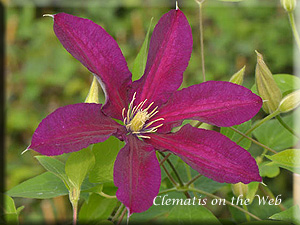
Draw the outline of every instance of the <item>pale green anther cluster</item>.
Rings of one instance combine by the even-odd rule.
[[[294,11],[294,10],[296,6],[296,0],[281,0],[281,4],[284,9],[288,12],[290,12]]]
[[[130,123],[130,127],[131,131],[137,132],[141,130],[146,122],[149,118],[148,113],[147,111],[138,111],[134,117],[131,121]]]

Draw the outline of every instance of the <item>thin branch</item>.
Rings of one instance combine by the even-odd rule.
[[[121,203],[121,204],[115,214],[112,218],[112,222],[114,222],[118,217],[122,210],[124,206],[125,205]]]
[[[246,134],[247,136],[253,131],[261,125],[271,119],[276,116],[281,112],[278,111],[276,111],[272,113],[267,116],[252,126],[249,130],[245,132],[245,136]],[[244,136],[243,136],[236,142],[237,144],[243,140]]]
[[[185,164],[185,167],[188,179],[191,180],[193,179],[191,174],[191,170],[189,165]],[[185,185],[185,187],[192,186],[190,187],[195,188],[194,184],[192,182],[191,184],[187,186],[187,182]],[[193,192],[193,194],[196,198],[197,200],[198,198],[198,196],[196,192]]]
[[[204,48],[203,31],[203,19],[202,6],[202,2],[203,4],[204,0],[196,0],[197,4],[198,2],[199,10],[199,24],[200,40],[201,54],[201,58],[202,70],[203,82],[207,81],[206,80],[205,71],[205,63],[204,52]]]
[[[162,165],[161,165],[169,179],[173,184],[175,187],[179,185],[177,183],[168,171],[164,165],[163,163]]]
[[[199,128],[203,123],[203,122],[198,121],[196,125],[193,127],[195,127]]]
[[[171,154],[172,153],[168,153],[159,163],[160,166],[166,161]]]
[[[176,169],[170,160],[167,158],[166,160],[169,165],[173,171],[178,180],[179,184],[179,186],[183,187],[184,185]],[[184,193],[187,198],[191,198],[190,194],[187,191],[185,192]],[[166,157],[164,153],[160,152],[159,153],[164,157]],[[165,171],[167,171],[164,165],[162,164],[161,166],[163,167]],[[175,186],[176,187],[178,186],[176,182],[174,183],[176,183]]]
[[[276,118],[280,124],[292,134],[299,139],[300,139],[300,138],[296,132],[284,122],[282,118],[278,115],[277,117],[276,115]]]
[[[113,196],[106,194],[103,192],[98,192],[96,193],[102,196],[102,197],[109,198],[116,198],[116,197],[114,194]]]
[[[288,12],[289,19],[293,34],[297,45],[299,50],[300,50],[300,40],[299,35],[297,30],[295,21],[294,17],[293,12]]]
[[[118,221],[117,225],[120,225],[123,219],[126,212],[127,208],[123,208],[125,209],[123,210],[121,215]]]
[[[176,169],[170,160],[167,158],[166,160],[169,165],[173,171],[178,180],[180,186],[183,186],[183,183]],[[164,157],[166,157],[164,153],[160,152],[159,153]]]
[[[269,147],[261,143],[250,137],[238,130],[232,127],[229,127],[229,128],[242,136],[248,139],[254,143],[262,147],[267,150],[272,152],[272,153],[276,154],[277,152]]]
[[[250,222],[251,221],[250,217],[246,212],[245,214],[247,222]],[[247,211],[248,212],[249,212],[248,209],[247,205],[244,204],[243,207],[243,209]]]
[[[188,187],[192,184],[199,178],[203,175],[201,174],[196,175],[194,178],[193,178],[187,183],[186,184],[187,188]]]

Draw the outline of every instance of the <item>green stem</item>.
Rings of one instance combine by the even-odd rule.
[[[114,196],[113,196],[106,194],[103,192],[98,192],[96,193],[103,197],[108,198],[116,198],[115,194]]]
[[[194,178],[193,178],[187,183],[186,184],[187,188],[188,187],[192,184],[199,178],[203,175],[201,174],[196,175]],[[193,187],[192,186],[192,188],[193,188]]]
[[[203,123],[204,122],[199,122],[201,121],[197,122],[197,124],[193,127],[195,127],[199,128]]]
[[[127,208],[124,208],[124,210],[122,212],[121,216],[120,216],[118,221],[117,224],[118,225],[120,225],[122,221],[127,210]]]
[[[114,222],[118,217],[122,210],[123,210],[124,204],[121,203],[121,204],[115,214],[112,219],[112,222]]]
[[[296,132],[284,122],[282,118],[278,115],[277,117],[276,115],[276,118],[282,126],[292,134],[299,139],[300,139],[300,138]]]
[[[248,139],[254,143],[262,147],[267,150],[272,152],[272,153],[276,154],[277,152],[269,147],[261,143],[250,137],[238,130],[232,127],[229,127],[229,128],[239,134]]]
[[[249,129],[245,134],[246,135],[250,134],[253,131],[261,125],[271,119],[276,116],[281,112],[278,111],[276,111],[272,113],[267,116],[258,122],[254,124],[254,126]],[[237,144],[243,140],[244,136],[242,137],[236,142]]]
[[[162,165],[168,158],[171,154],[172,153],[168,153],[159,163],[159,165]]]
[[[245,213],[246,219],[249,223],[251,220],[249,214]],[[244,210],[248,212],[249,212],[248,209],[247,205],[244,204],[243,207]]]
[[[290,12],[288,12],[289,19],[291,27],[296,43],[299,50],[300,50],[300,40],[299,35],[297,30],[295,21],[294,16],[292,11]]]
[[[185,186],[184,185],[183,182],[180,177],[176,169],[173,165],[171,161],[167,158],[166,160],[169,165],[173,171],[178,180],[180,188],[181,187]],[[190,194],[186,191],[185,193],[184,191],[184,194],[187,198],[191,198]],[[164,153],[160,152],[159,152],[164,158],[166,157]],[[166,172],[167,173],[168,173],[166,169],[162,163],[161,167],[162,166]],[[177,183],[175,183],[177,182],[173,183],[175,186],[176,187],[177,187]],[[170,173],[169,175],[171,176]],[[174,182],[174,180],[172,181]]]
[[[204,52],[204,48],[203,31],[203,25],[202,8],[202,4],[204,1],[205,0],[198,1],[200,0],[195,1],[198,3],[199,9],[199,23],[200,39],[201,54],[201,58],[202,70],[203,82],[207,81],[206,80],[205,71],[205,63]]]
[[[180,186],[183,186],[183,183],[176,169],[173,165],[171,161],[167,158],[166,160],[169,165],[173,171],[175,175],[176,176]],[[166,157],[164,153],[160,152],[159,152],[164,158]]]
[[[69,195],[69,199],[72,205],[73,211],[73,225],[76,225],[77,221],[78,202],[79,200],[80,193],[80,189],[78,189],[74,187],[71,190],[70,188]]]
[[[162,165],[161,165],[169,179],[173,184],[176,188],[178,185],[171,175],[168,171],[164,165],[163,163]]]
[[[191,186],[192,188],[196,188],[195,187],[193,183],[194,182],[191,174],[191,170],[189,165],[185,164],[186,171],[188,179],[190,180],[189,182],[185,184],[186,187]],[[197,193],[195,192],[193,192],[193,195],[198,199]]]
[[[174,188],[168,189],[161,191],[160,191],[158,195],[159,195],[171,192],[176,191],[177,191],[177,189],[175,186]]]

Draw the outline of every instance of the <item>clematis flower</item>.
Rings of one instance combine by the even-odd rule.
[[[121,51],[116,42],[103,28],[89,20],[62,13],[54,15],[54,30],[57,37],[69,53],[77,59],[90,71],[97,77],[106,95],[105,105],[98,104],[82,103],[61,107],[49,115],[40,123],[33,136],[30,148],[42,154],[51,156],[80,150],[91,144],[102,142],[112,135],[127,143],[117,155],[114,167],[114,182],[118,189],[116,196],[128,209],[130,214],[147,210],[158,193],[161,181],[161,172],[155,151],[169,151],[180,157],[184,161],[201,174],[219,182],[235,183],[240,182],[247,183],[261,180],[256,162],[247,151],[223,135],[215,131],[196,128],[189,125],[184,126],[178,131],[172,134],[172,128],[180,125],[184,119],[192,119],[218,126],[231,126],[240,124],[250,119],[258,112],[262,105],[261,98],[242,86],[227,82],[217,81],[210,81],[188,87],[177,91],[183,80],[183,74],[188,64],[192,50],[192,35],[190,27],[185,15],[177,8],[168,12],[161,18],[155,28],[150,42],[148,58],[144,74],[139,80],[132,82],[131,75]]]

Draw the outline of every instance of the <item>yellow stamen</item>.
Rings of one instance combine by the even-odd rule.
[[[164,120],[164,118],[159,118],[148,123],[147,123],[152,117],[158,113],[158,109],[157,105],[149,114],[148,111],[152,106],[154,102],[150,103],[144,110],[143,107],[147,101],[147,99],[146,99],[138,104],[139,105],[134,106],[134,102],[136,98],[136,93],[134,93],[132,100],[130,103],[125,118],[125,107],[122,111],[122,115],[124,124],[127,130],[133,134],[136,134],[137,137],[142,138],[147,138],[149,139],[151,137],[143,135],[143,133],[153,133],[157,131],[157,128],[161,127],[164,124],[160,124],[154,127],[149,128],[150,126],[156,122]]]

